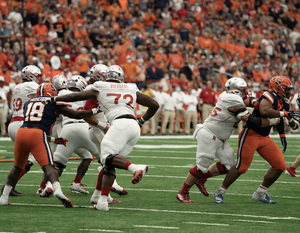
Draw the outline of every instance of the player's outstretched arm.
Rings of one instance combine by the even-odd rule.
[[[142,105],[148,107],[147,111],[145,113],[142,117],[144,121],[146,121],[150,119],[155,114],[159,107],[159,105],[156,100],[146,95],[139,92],[137,92],[137,103]]]
[[[92,90],[87,90],[85,91],[80,92],[74,93],[76,92],[67,95],[63,95],[54,97],[54,99],[57,103],[59,101],[68,102],[74,102],[82,100],[93,99],[97,99],[99,92]]]
[[[92,116],[93,115],[99,112],[98,111],[96,108],[95,108],[91,110],[74,111],[74,110],[67,107],[61,107],[57,109],[57,113],[62,114],[65,116],[76,119],[81,119]]]

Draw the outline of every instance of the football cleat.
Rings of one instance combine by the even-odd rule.
[[[176,197],[180,202],[185,203],[194,203],[192,202],[194,201],[190,200],[189,193],[187,192],[185,193],[181,191],[179,191],[176,196]]]
[[[111,192],[117,193],[118,195],[123,196],[127,195],[129,193],[124,189],[120,190],[122,191],[115,189],[117,188],[112,187],[111,190]]]
[[[198,180],[196,184],[196,185],[200,191],[204,196],[209,196],[209,194],[206,189],[204,185],[207,180],[208,179],[204,178],[202,180],[202,178]]]
[[[291,176],[294,177],[300,177],[300,175],[297,174],[295,170],[297,168],[291,167],[287,167],[286,171],[285,172],[286,174]]]
[[[109,205],[110,204],[122,203],[122,202],[114,199],[109,195],[107,200]]]
[[[96,210],[108,211],[109,209],[107,200],[100,198],[97,203],[97,204],[93,206],[93,209]]]
[[[134,176],[132,180],[132,183],[135,184],[139,183],[141,180],[143,176],[148,170],[148,166],[144,165],[140,165],[136,166],[138,167],[135,171],[133,175]]]
[[[276,204],[277,202],[270,200],[269,196],[266,194],[261,195],[259,194],[255,191],[252,196],[252,200],[263,203],[268,204]]]
[[[58,198],[66,208],[72,208],[73,206],[73,205],[72,201],[67,198],[62,192],[61,190],[56,190],[54,193],[54,197]]]
[[[51,182],[48,181],[47,185],[46,185],[45,189],[43,189],[40,188],[39,190],[38,191],[42,190],[40,191],[42,192],[39,193],[40,197],[50,197],[53,193],[53,187],[51,183]]]
[[[8,199],[0,198],[0,205],[9,205],[10,203],[9,204]]]
[[[89,194],[89,190],[88,192],[87,190],[83,188],[83,184],[79,183],[72,182],[71,186],[70,187],[71,191],[74,193],[78,193]]]
[[[224,204],[223,198],[223,194],[224,196],[225,192],[223,192],[218,188],[214,194],[215,203],[220,204]]]
[[[95,195],[93,194],[90,199],[91,204],[97,204],[98,201],[100,197],[100,195]]]

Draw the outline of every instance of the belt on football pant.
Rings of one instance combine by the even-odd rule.
[[[115,118],[115,120],[118,119],[125,119],[123,118],[128,119],[132,119],[136,120],[136,119],[133,115],[127,114],[123,115],[122,115]]]
[[[70,124],[83,123],[87,123],[84,121],[72,121],[64,123],[64,125]]]
[[[33,128],[38,129],[42,129],[40,127],[36,126],[21,126],[21,128],[32,129]]]

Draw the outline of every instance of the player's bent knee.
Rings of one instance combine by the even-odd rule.
[[[189,170],[189,171],[191,175],[198,179],[202,178],[203,177],[203,173],[199,170],[198,171],[197,166],[194,167]]]
[[[220,173],[220,174],[224,174],[228,173],[229,169],[230,171],[231,166],[227,165],[229,166],[224,165],[219,162],[216,163],[217,168]]]
[[[54,160],[55,165],[55,169],[58,170],[59,174],[60,177],[61,175],[62,174],[64,169],[66,166],[59,162],[55,161]]]
[[[112,167],[112,163],[114,158],[117,154],[112,154],[108,155],[105,159],[105,160],[104,164],[108,167]]]
[[[116,177],[115,169],[113,167],[109,167],[105,166],[102,170],[103,170],[103,175],[107,175]]]

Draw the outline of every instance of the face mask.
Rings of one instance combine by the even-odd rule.
[[[175,91],[176,90],[178,92],[182,91],[181,90],[181,88],[180,87],[176,87]]]
[[[139,66],[142,66],[144,64],[142,63],[138,63]]]
[[[162,54],[164,52],[161,50],[159,50],[159,53]]]
[[[51,53],[54,54],[56,53],[56,50],[51,50]]]

